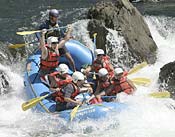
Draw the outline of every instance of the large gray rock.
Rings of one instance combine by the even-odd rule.
[[[88,14],[88,18],[91,19],[88,26],[88,28],[91,37],[94,32],[98,32],[97,41],[97,47],[105,49],[104,45],[106,44],[106,36],[108,32],[105,27],[113,29],[118,31],[120,35],[124,37],[127,43],[129,50],[132,55],[137,61],[137,62],[141,62],[145,60],[150,63],[155,63],[156,59],[156,51],[157,47],[152,37],[148,27],[138,10],[127,0],[112,0],[112,2],[102,2],[96,5],[89,10]]]
[[[175,99],[175,61],[173,62],[171,62],[163,66],[160,71],[159,75],[160,89],[163,89],[167,90],[171,93],[171,97]]]

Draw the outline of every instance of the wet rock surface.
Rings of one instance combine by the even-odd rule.
[[[96,41],[97,48],[101,48],[105,49],[106,39],[107,33],[108,35],[108,30],[105,28],[110,28],[114,30],[118,31],[119,35],[123,36],[128,46],[129,52],[132,53],[133,58],[135,58],[137,62],[141,62],[145,60],[149,63],[151,64],[155,63],[156,59],[156,53],[157,47],[152,37],[148,27],[138,10],[128,1],[126,0],[112,0],[112,2],[102,2],[97,4],[89,10],[88,15],[88,17],[90,20],[88,27],[89,32],[91,37],[93,33],[97,32],[98,35]]]

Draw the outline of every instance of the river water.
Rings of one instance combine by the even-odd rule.
[[[146,94],[158,88],[157,80],[160,69],[164,64],[175,60],[174,52],[175,48],[175,2],[172,0],[164,0],[157,3],[136,3],[134,4],[144,16],[144,18],[148,25],[155,41],[158,47],[158,58],[155,64],[144,68],[132,77],[148,77],[153,81],[149,87],[138,87],[137,92],[133,97],[122,98],[122,101],[130,105],[130,109],[125,111],[120,114],[115,115],[111,118],[104,119],[100,121],[87,121],[80,123],[66,124],[63,120],[48,114],[42,114],[34,113],[30,110],[25,112],[21,111],[21,104],[26,101],[25,96],[23,82],[24,58],[17,55],[18,60],[10,64],[2,61],[0,65],[0,69],[7,73],[11,87],[8,94],[4,94],[0,96],[0,137],[59,137],[57,136],[66,137],[86,137],[90,136],[95,137],[99,136],[104,137],[112,136],[117,137],[175,137],[175,111],[166,106],[172,103],[175,104],[174,100],[168,99],[160,99],[148,98]],[[0,54],[6,58],[8,50],[7,43],[24,43],[22,37],[15,34],[16,31],[27,30],[35,30],[39,24],[45,17],[47,9],[56,8],[60,10],[60,18],[64,24],[73,23],[81,28],[75,35],[81,34],[83,40],[87,42],[89,39],[87,35],[86,25],[88,21],[84,20],[88,8],[100,0],[51,0],[47,1],[43,0],[0,0],[0,42],[1,40]],[[115,36],[116,32],[111,29],[111,34],[113,34],[110,39],[113,39],[117,41],[122,41]]]

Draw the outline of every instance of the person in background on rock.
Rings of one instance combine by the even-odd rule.
[[[42,30],[42,36],[40,42],[41,54],[40,69],[39,71],[40,77],[44,77],[47,74],[49,74],[55,71],[58,66],[59,62],[59,59],[60,55],[58,49],[64,46],[65,42],[67,42],[70,38],[70,36],[69,35],[65,36],[65,38],[60,41],[58,41],[57,37],[54,37],[52,36],[47,39],[47,46],[45,43],[45,33],[47,32],[46,30]]]
[[[63,88],[56,92],[55,98],[56,104],[56,110],[58,111],[62,111],[67,109],[71,109],[78,105],[82,105],[83,102],[80,101],[75,99],[75,97],[81,93],[85,92],[89,92],[92,93],[92,88],[90,86],[84,85],[85,81],[85,76],[80,72],[77,71],[73,73],[72,78],[73,81],[70,83],[64,86]]]
[[[137,89],[136,88],[132,82],[132,80],[131,82],[128,78],[127,80],[127,72],[123,71],[123,69],[121,68],[115,68],[114,72],[115,74],[115,76],[111,79],[111,83],[107,90],[102,90],[104,91],[95,96],[98,98],[101,98],[101,96],[115,96],[119,93],[123,92],[129,95],[135,93],[133,92]]]
[[[51,36],[57,37],[59,42],[64,38],[66,37],[64,36],[68,36],[71,37],[70,34],[72,30],[72,28],[69,24],[68,26],[68,30],[67,28],[68,32],[67,30],[66,34],[64,29],[60,29],[59,30],[60,24],[58,21],[59,14],[58,10],[54,9],[51,9],[49,12],[49,20],[47,20],[43,23],[40,25],[39,30],[48,29],[54,28],[52,29],[54,30],[48,31],[45,33],[45,37],[46,39]],[[63,48],[59,48],[59,52],[61,56],[64,55],[68,60],[73,71],[76,71],[75,64],[73,59],[65,46],[65,45],[61,47]],[[36,35],[40,42],[41,38],[40,33],[36,33]],[[57,28],[59,29],[55,29],[56,28]]]
[[[105,54],[103,50],[101,49],[97,49],[96,48],[95,53],[97,57],[96,59],[92,64],[92,65],[87,67],[84,71],[83,73],[87,75],[88,76],[90,71],[94,71],[94,72],[98,73],[98,71],[102,68],[108,69],[107,70],[108,72],[111,77],[115,76],[114,75],[114,69],[111,63],[110,62],[110,58],[106,55]]]

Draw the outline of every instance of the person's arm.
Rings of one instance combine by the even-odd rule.
[[[94,95],[96,95],[100,93],[101,89],[101,85],[99,81],[97,83],[97,87],[95,92]]]
[[[49,89],[54,92],[59,91],[60,91],[60,88],[52,88],[50,87]]]
[[[58,51],[58,49],[63,47],[67,41],[71,38],[70,35],[72,31],[72,28],[69,24],[68,26],[68,30],[64,38],[60,40],[62,41],[59,42],[59,44],[57,44],[57,46],[55,50]]]
[[[87,88],[87,91],[92,94],[93,94],[93,90],[92,86],[88,83],[84,83],[83,86],[83,87]]]
[[[78,105],[82,105],[82,102],[73,100],[74,99],[68,98],[66,98],[65,96],[64,101],[68,103],[73,103]]]
[[[68,60],[70,64],[70,65],[74,72],[76,71],[76,69],[74,61],[72,57],[68,51],[67,53],[66,51],[65,56]]]
[[[47,20],[41,24],[38,29],[39,30],[48,29],[48,21]],[[39,42],[41,38],[42,37],[41,32],[36,32],[35,34],[38,40]]]
[[[114,68],[112,64],[111,63],[109,64],[110,70],[114,71]]]
[[[45,33],[47,32],[44,28],[41,33],[40,45],[41,51],[41,57],[42,59],[46,59],[48,55],[47,49],[45,45]]]
[[[67,31],[64,38],[66,40],[68,40],[73,37],[71,35],[72,30],[72,26],[70,25],[68,25],[67,30]]]
[[[65,102],[75,103],[75,104],[79,105],[83,104],[79,101],[76,101],[72,99],[71,100],[71,95],[74,91],[74,87],[70,84],[67,85],[67,86],[63,88],[64,92],[65,92],[64,99]]]
[[[114,85],[111,84],[106,90],[105,88],[105,95],[109,95],[114,88]]]
[[[65,44],[67,41],[68,40],[62,39],[57,45],[55,49],[55,52],[58,52],[58,49],[62,48]]]

